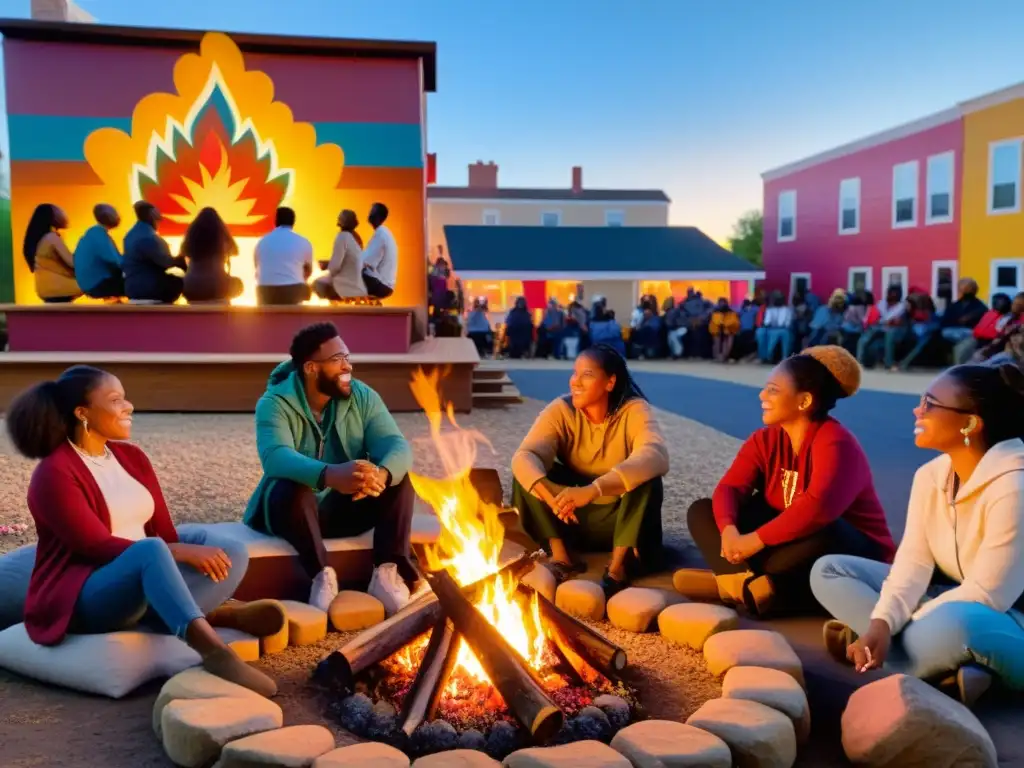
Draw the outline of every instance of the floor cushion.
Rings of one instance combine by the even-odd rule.
[[[172,636],[142,631],[128,631],[91,635],[69,635],[60,645],[47,647],[36,644],[28,636],[23,623],[0,631],[0,667],[32,679],[85,692],[119,699],[151,679],[171,676],[200,663],[199,655],[181,640]]]
[[[24,615],[24,605],[30,578],[34,565],[36,546],[30,543],[0,557],[0,631],[23,621]]]

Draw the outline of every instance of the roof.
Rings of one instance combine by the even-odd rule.
[[[669,203],[670,199],[663,190],[631,190],[585,189],[575,192],[570,188],[482,188],[435,186],[427,187],[427,200],[477,200],[481,201],[498,200],[574,201],[589,202],[652,202]]]
[[[226,32],[243,52],[291,55],[423,60],[424,89],[429,92],[436,91],[436,44],[432,42],[400,41],[289,36],[246,33]],[[0,19],[0,32],[5,38],[18,40],[187,49],[195,48],[205,34],[205,30],[198,30],[134,27],[18,19]]]
[[[761,177],[765,181],[771,181],[833,160],[917,134],[960,119],[965,116],[1012,100],[1024,98],[1024,82],[985,94],[976,98],[960,102],[954,106],[918,119],[833,148],[764,172]]]
[[[449,255],[456,271],[463,277],[501,279],[679,279],[700,277],[704,279],[760,279],[764,272],[723,248],[696,227],[589,227],[477,226],[448,225],[444,227]]]

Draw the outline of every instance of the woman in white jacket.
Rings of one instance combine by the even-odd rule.
[[[892,565],[840,555],[822,557],[812,569],[811,585],[816,598],[837,620],[824,625],[825,644],[831,654],[864,671],[881,666],[940,683],[955,680],[962,701],[971,706],[997,677],[1008,689],[1024,690],[1024,615],[1016,609],[1024,607],[1024,394],[1024,374],[1015,366],[962,365],[948,370],[934,381],[915,410],[915,445],[943,453],[920,468],[914,477],[905,532]]]

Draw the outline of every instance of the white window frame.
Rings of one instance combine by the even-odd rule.
[[[610,227],[613,226],[619,226],[617,227],[625,226],[625,211],[621,210],[605,210],[605,225]],[[618,219],[617,223],[613,223],[614,218]]]
[[[1024,147],[1022,143],[1024,139],[1018,137],[989,143],[988,170],[986,193],[986,206],[987,214],[991,216],[1013,214],[1021,212],[1021,183],[1022,179],[1021,166],[1024,162]],[[1000,148],[1007,146],[1016,146],[1018,154],[1018,165],[1015,183],[1015,206],[1008,208],[994,209],[992,197],[994,185],[994,159],[996,151]]]
[[[901,279],[900,287],[901,287],[903,298],[906,298],[909,291],[909,268],[905,266],[886,266],[881,268],[881,272],[882,288],[887,292],[891,285],[890,276],[894,274],[900,275]]]
[[[926,195],[925,226],[929,225],[951,223],[954,219],[956,168],[955,150],[951,150],[929,156],[926,161]],[[944,216],[935,216],[932,212],[932,195],[937,191],[933,187],[933,162],[944,161],[948,159],[949,170],[949,213]]]
[[[806,280],[807,284],[807,292],[810,293],[812,289],[812,274],[808,272],[790,272],[789,291],[789,300],[792,301],[792,299],[795,294],[795,289],[797,280],[802,278]]]
[[[545,217],[550,215],[556,217],[555,227],[561,226],[562,215],[560,210],[544,210],[540,216],[540,226],[549,226],[545,224]]]
[[[959,265],[957,260],[937,260],[931,262],[931,295],[934,299],[938,299],[939,275],[939,270],[944,269],[950,269],[952,277],[952,300],[956,300],[956,288],[959,281]]]
[[[894,164],[892,172],[892,188],[891,209],[892,229],[912,228],[917,226],[919,217],[920,199],[920,169],[918,159]],[[914,176],[913,215],[910,221],[897,222],[897,185],[900,169],[913,167]]]
[[[848,268],[848,274],[847,291],[851,293],[854,291],[854,274],[860,272],[866,273],[865,286],[865,291],[873,291],[873,268],[868,266],[852,266]]]
[[[482,224],[486,226],[500,226],[501,222],[500,210],[496,209],[484,209],[482,213]],[[494,220],[490,225],[488,222],[488,216],[493,216]]]
[[[1024,290],[1024,258],[1016,258],[1012,259],[995,259],[991,261],[990,266],[989,303],[991,303],[991,298],[995,293],[1002,292],[1010,293],[1011,299],[1015,294]],[[1012,291],[1005,287],[997,286],[997,275],[999,267],[1015,267],[1017,270],[1017,281],[1016,288]]]
[[[790,189],[781,191],[778,195],[777,202],[777,242],[791,242],[796,240],[797,234],[797,190]],[[786,236],[782,236],[783,206],[783,200],[787,195],[792,197],[792,231],[790,235]]]
[[[839,186],[838,219],[838,234],[841,236],[859,234],[861,221],[861,180],[858,176],[841,180]],[[847,196],[855,198],[855,226],[845,230],[843,226],[844,202],[844,197]],[[855,191],[849,195],[844,195],[844,185],[850,185],[855,187]]]

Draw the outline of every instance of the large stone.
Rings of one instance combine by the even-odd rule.
[[[659,614],[658,619],[659,629],[663,637],[672,642],[688,646],[700,651],[709,637],[720,632],[736,629],[739,621],[738,614],[733,609],[718,605],[703,603],[679,603],[668,607]]]
[[[261,765],[276,768],[308,768],[316,758],[334,749],[335,741],[333,734],[327,729],[318,725],[298,725],[274,730],[248,736],[229,743],[222,750],[220,759],[214,768],[256,768]]]
[[[175,764],[184,768],[200,768],[215,760],[227,743],[253,734],[280,728],[283,722],[282,709],[276,704],[261,697],[221,698],[170,701],[161,714],[162,742],[167,755]]]
[[[741,666],[730,669],[723,679],[722,696],[726,698],[739,699],[758,702],[777,710],[786,715],[793,722],[798,744],[804,744],[810,735],[811,715],[806,693],[793,677],[785,672],[769,668]]]
[[[658,720],[648,720],[628,726],[617,733],[611,742],[611,747],[626,757],[635,768],[731,768],[732,762],[731,752],[725,742],[715,735],[696,727],[672,721]]]
[[[721,738],[729,746],[736,768],[791,768],[797,757],[797,745],[794,729],[790,719],[778,711],[757,702],[722,698],[708,701],[703,705],[687,720],[687,724],[700,728]]]
[[[509,755],[502,763],[503,768],[584,768],[632,768],[629,760],[615,750],[600,742],[591,740],[585,740],[554,747],[537,747],[520,750]]]
[[[970,710],[919,679],[903,675],[892,675],[864,686],[853,693],[842,716],[842,743],[846,754],[852,762],[874,768],[894,768],[905,766],[995,768],[998,763],[996,749],[989,734]]]
[[[225,643],[234,650],[241,659],[246,662],[255,662],[260,660],[260,642],[259,638],[236,629],[219,627],[216,632]]]
[[[339,748],[331,751],[317,758],[312,764],[312,768],[367,768],[371,766],[375,768],[409,768],[410,764],[409,758],[399,750],[386,744],[374,742],[367,742]]]
[[[605,596],[603,590],[599,584],[583,579],[574,579],[562,583],[556,590],[556,606],[567,613],[587,619],[600,620],[604,618],[605,608]]]
[[[647,631],[655,617],[667,607],[667,599],[660,590],[645,588],[629,587],[614,595],[607,603],[607,612],[609,621],[618,628],[638,633]]]
[[[537,563],[530,572],[521,579],[522,583],[534,588],[540,594],[553,603],[555,600],[557,584],[555,577],[549,569],[541,564]]]
[[[789,674],[803,687],[804,681],[802,665],[795,652],[782,635],[776,632],[763,630],[733,630],[712,635],[704,644],[703,652],[710,671],[715,675],[721,675],[736,666],[754,666],[780,670]]]
[[[422,757],[413,762],[413,768],[499,768],[502,764],[480,751],[464,749],[455,749]]]
[[[385,619],[385,609],[383,604],[373,596],[363,592],[344,590],[336,596],[329,607],[328,613],[332,624],[337,631],[354,631],[364,629],[376,625]]]
[[[301,646],[313,644],[322,640],[326,636],[328,621],[327,613],[311,605],[297,601],[287,600],[281,602],[285,606],[288,622],[289,644],[293,646]]]
[[[162,737],[162,714],[165,707],[172,701],[182,699],[188,700],[222,698],[245,698],[250,697],[261,698],[258,694],[246,688],[213,675],[199,667],[193,667],[171,677],[161,688],[153,708],[152,723],[154,731],[158,739]]]

